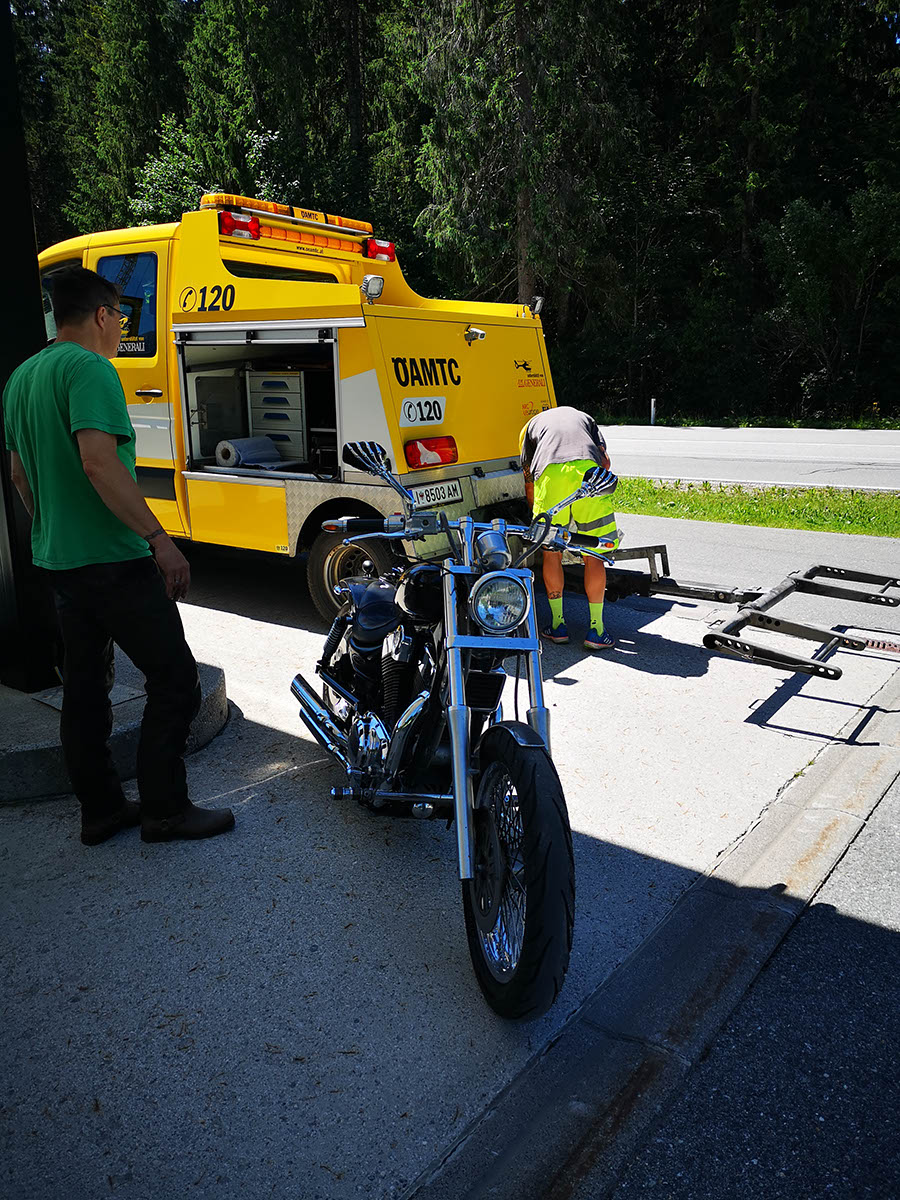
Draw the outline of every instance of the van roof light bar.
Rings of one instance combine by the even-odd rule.
[[[374,232],[371,223],[301,207],[296,207],[269,201],[227,193],[208,193],[201,197],[200,208],[227,208],[269,213],[275,216],[303,223],[329,227],[343,231],[349,235],[359,234],[370,235]]]

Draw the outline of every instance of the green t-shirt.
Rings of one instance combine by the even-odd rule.
[[[135,478],[135,435],[117,372],[109,360],[73,342],[55,342],[19,366],[11,376],[2,397],[7,449],[18,452],[33,493],[35,510],[31,533],[34,564],[55,571],[93,564],[131,560],[151,554],[146,541],[132,531],[107,508],[84,473],[75,432],[82,429],[96,429],[116,436],[118,457]]]

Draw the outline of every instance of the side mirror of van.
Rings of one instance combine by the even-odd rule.
[[[589,469],[583,476],[582,489],[590,496],[597,496],[612,493],[616,488],[618,480],[616,476],[604,468],[598,465]]]
[[[387,452],[379,443],[371,441],[345,443],[342,450],[342,459],[345,464],[353,468],[375,476],[383,476],[384,472],[389,469]]]

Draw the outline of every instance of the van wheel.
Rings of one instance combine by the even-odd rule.
[[[334,592],[334,588],[346,577],[363,575],[363,563],[367,559],[373,563],[377,574],[383,574],[396,564],[397,560],[389,547],[378,541],[372,542],[362,539],[347,546],[343,546],[344,535],[324,533],[318,534],[309,551],[307,566],[307,578],[310,595],[316,608],[325,621],[330,624],[342,606],[342,602]]]

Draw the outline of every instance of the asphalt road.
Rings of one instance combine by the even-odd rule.
[[[895,1067],[900,1028],[900,784],[894,785],[714,1042],[703,1062],[691,1073],[678,1099],[650,1132],[612,1192],[607,1179],[586,1178],[580,1196],[613,1195],[616,1200],[729,1200],[740,1195],[760,1200],[817,1200],[821,1197],[890,1200],[900,1195],[900,1081]]]
[[[804,679],[710,654],[701,647],[714,607],[652,598],[610,608],[619,649],[602,659],[585,656],[579,644],[548,648],[544,661],[557,760],[570,806],[578,882],[576,929],[570,975],[556,1008],[534,1025],[510,1026],[493,1017],[480,998],[468,964],[452,835],[437,825],[389,822],[327,796],[341,776],[302,729],[287,687],[296,668],[311,674],[324,636],[294,565],[191,547],[195,587],[182,615],[197,658],[223,666],[235,714],[221,736],[188,761],[191,792],[198,803],[230,803],[238,814],[235,832],[208,843],[143,846],[133,831],[90,851],[80,845],[71,797],[0,811],[0,1016],[6,1034],[0,1054],[0,1195],[17,1200],[105,1196],[289,1197],[310,1200],[400,1196],[550,1040],[583,1002],[650,933],[691,883],[746,832],[782,787],[826,748],[857,736],[870,713],[869,701],[898,668],[898,655],[889,650],[837,654],[845,676],[836,684]],[[668,541],[676,577],[775,582],[794,567],[832,560],[884,572],[900,561],[900,542],[879,539],[623,517],[628,543]],[[798,600],[804,618],[882,630],[900,641],[900,612]],[[572,598],[568,616],[576,632],[587,621],[583,598]]]
[[[900,430],[834,430],[633,426],[604,426],[613,470],[620,475],[689,481],[746,482],[777,485],[831,486],[880,490],[900,490]]]

